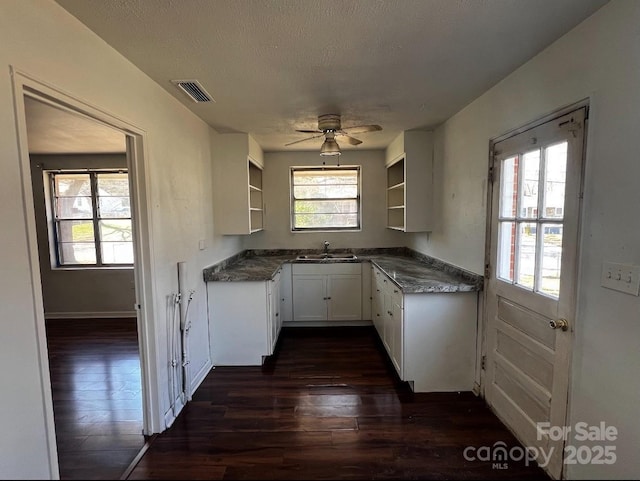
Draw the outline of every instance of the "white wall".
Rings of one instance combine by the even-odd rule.
[[[22,185],[10,65],[115,117],[123,119],[145,132],[153,256],[153,306],[155,314],[150,331],[157,332],[156,358],[159,366],[167,366],[165,347],[166,299],[177,290],[177,261],[187,261],[188,287],[196,290],[189,314],[194,324],[191,345],[193,372],[202,367],[208,357],[208,349],[204,348],[207,326],[205,285],[202,279],[202,268],[239,251],[242,245],[238,238],[217,236],[213,225],[210,153],[217,137],[208,126],[58,5],[48,0],[9,0],[0,2],[0,161],[2,168],[0,179],[0,261],[3,267],[0,276],[0,321],[3,331],[0,341],[0,383],[5,389],[0,414],[0,476],[4,478],[47,478],[57,476],[54,463],[48,463],[48,435],[46,421],[52,414],[46,403],[50,400],[50,386],[40,376],[39,343],[36,333],[39,306],[37,302],[41,286],[31,276],[26,223],[22,205]],[[168,400],[165,386],[167,373],[160,369],[159,376],[161,411],[167,410]],[[199,240],[205,240],[205,250],[199,250]]]
[[[485,185],[489,140],[557,109],[589,97],[590,107],[581,247],[580,278],[572,373],[572,387],[569,426],[581,421],[595,426],[601,421],[617,427],[620,433],[616,446],[617,462],[612,465],[568,465],[568,478],[635,478],[640,471],[638,405],[640,401],[640,298],[605,289],[599,285],[602,261],[640,264],[640,227],[637,210],[640,205],[640,159],[636,143],[640,125],[640,2],[614,0],[451,118],[436,131],[435,172],[440,223],[432,235],[415,234],[410,245],[422,252],[482,274],[486,212]]]
[[[322,166],[322,158],[317,151],[285,152],[268,152],[264,154],[263,189],[264,202],[266,207],[265,218],[265,230],[246,237],[244,245],[246,249],[267,249],[286,248],[315,249],[322,250],[324,239],[331,243],[330,249],[339,248],[383,247],[404,246],[406,242],[404,234],[386,228],[386,169],[384,165],[385,151],[362,151],[346,150],[340,157],[340,165],[361,165],[361,188],[362,228],[361,232],[291,232],[290,211],[290,166]],[[336,165],[336,159],[328,159],[327,166]]]

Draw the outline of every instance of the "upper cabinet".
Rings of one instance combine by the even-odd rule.
[[[387,228],[408,232],[425,232],[432,230],[433,205],[433,183],[432,179],[433,161],[433,145],[432,132],[426,131],[404,131],[386,148],[387,184]]]
[[[263,192],[262,188],[263,184],[262,179],[262,169],[250,156],[248,159],[249,181],[249,203],[250,219],[249,234],[263,229]]]
[[[250,135],[242,133],[229,133],[216,136],[212,147],[213,151],[214,193],[214,227],[217,232],[228,235],[249,234],[264,229],[263,172],[263,153],[261,148]]]

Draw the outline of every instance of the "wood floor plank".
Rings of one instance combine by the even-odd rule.
[[[373,328],[284,328],[275,353],[260,367],[217,367],[210,372],[170,429],[155,438],[128,479],[297,479],[549,479],[540,468],[510,461],[508,469],[494,469],[491,462],[467,461],[463,455],[465,447],[491,446],[500,440],[510,446],[520,446],[507,428],[496,418],[481,398],[467,392],[415,394],[406,383],[400,382]]]
[[[46,325],[58,458],[61,479],[119,479],[147,440],[142,433],[142,407],[139,354],[135,319],[74,319],[48,321]]]

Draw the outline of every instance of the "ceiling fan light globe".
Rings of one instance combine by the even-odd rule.
[[[320,151],[320,156],[332,156],[341,155],[340,149],[337,143],[334,139],[326,139],[322,145]]]

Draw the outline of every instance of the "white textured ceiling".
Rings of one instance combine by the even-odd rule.
[[[61,5],[219,132],[249,132],[266,151],[319,149],[322,138],[284,148],[284,144],[306,137],[294,129],[316,129],[318,114],[341,113],[343,127],[364,124],[380,124],[384,130],[355,136],[364,142],[355,148],[343,143],[342,148],[372,149],[383,148],[402,130],[431,128],[438,125],[605,4],[603,0],[176,0],[56,0]],[[217,102],[194,104],[169,81],[175,79],[197,79]]]

